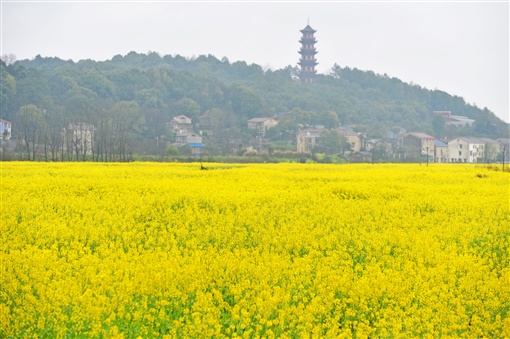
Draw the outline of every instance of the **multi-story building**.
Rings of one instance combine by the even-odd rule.
[[[167,125],[173,132],[177,134],[184,133],[192,133],[193,131],[192,119],[184,115],[180,115],[178,116],[173,118],[172,122],[167,123]]]
[[[308,153],[312,152],[319,143],[320,136],[324,129],[314,129],[311,128],[307,129],[299,130],[297,134],[297,153]]]
[[[496,160],[499,150],[499,143],[491,139],[487,138],[459,137],[448,141],[448,150],[450,162],[475,163],[491,162]]]
[[[422,156],[427,156],[434,157],[434,142],[435,138],[425,133],[419,132],[411,132],[406,134],[403,138],[402,145],[403,149],[405,158],[418,158]]]

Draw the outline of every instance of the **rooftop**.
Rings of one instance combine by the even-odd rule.
[[[315,30],[313,28],[312,29],[310,25],[308,25],[302,30],[300,31],[303,33],[314,33],[317,31]]]

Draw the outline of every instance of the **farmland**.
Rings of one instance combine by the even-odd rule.
[[[266,338],[381,337],[411,338],[416,337],[510,337],[510,174],[470,165],[342,165],[274,164],[247,165],[207,164],[207,170],[200,170],[200,164],[156,163],[37,163],[5,162],[1,164],[2,214],[0,252],[0,338],[52,338],[223,337]]]

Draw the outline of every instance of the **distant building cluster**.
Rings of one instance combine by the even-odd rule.
[[[180,148],[188,145],[191,149],[191,153],[195,156],[200,156],[202,153],[202,148],[205,146],[202,141],[202,136],[194,131],[192,119],[184,115],[180,115],[173,118],[173,120],[166,125],[174,134],[174,142],[171,144],[173,147]]]
[[[509,147],[510,139],[497,139],[470,137],[459,137],[446,141],[442,141],[422,132],[411,132],[407,133],[400,127],[394,127],[390,133],[384,138],[376,139],[365,139],[362,133],[357,133],[350,127],[331,129],[344,139],[349,147],[345,153],[351,162],[371,162],[376,152],[383,154],[385,158],[397,161],[414,160],[427,160],[437,163],[486,163],[495,162],[499,154],[505,153],[505,160],[510,158]],[[320,148],[325,129],[319,126],[299,130],[297,136],[297,152],[304,153],[311,153]]]
[[[334,128],[326,128],[320,125],[300,126],[295,132],[295,152],[301,154],[314,154],[324,152],[341,156],[350,162],[374,162],[375,158],[398,162],[405,161],[428,161],[438,163],[487,163],[496,162],[499,156],[508,161],[510,157],[510,139],[504,138],[494,140],[489,138],[466,136],[461,136],[447,140],[439,140],[432,136],[422,132],[407,132],[403,127],[395,126],[381,138],[369,138],[363,133],[356,131],[356,126],[342,126]],[[193,156],[202,156],[204,146],[203,135],[210,141],[217,137],[211,123],[211,116],[207,113],[197,118],[195,125],[192,119],[184,115],[178,115],[166,124],[168,135],[156,138],[157,144],[170,145],[178,149],[187,146]],[[67,125],[62,131],[63,149],[69,152],[84,155],[92,155],[95,129],[92,123],[76,122]],[[269,116],[252,118],[246,121],[246,128],[256,134],[255,142],[251,145],[243,145],[248,150],[259,152],[266,148],[265,137],[269,130],[277,126],[283,117],[290,117],[289,113],[279,113]],[[439,115],[445,119],[445,124],[450,123],[456,126],[471,125],[474,120],[465,117],[452,115],[450,111],[434,111],[433,115]],[[0,119],[0,136],[3,143],[11,138],[11,122]],[[331,139],[338,141],[332,144]]]
[[[472,126],[475,121],[474,119],[471,119],[467,117],[463,116],[452,115],[450,111],[434,111],[433,114],[437,116],[441,116],[443,118],[445,125],[450,126],[454,126],[458,127],[465,126]]]

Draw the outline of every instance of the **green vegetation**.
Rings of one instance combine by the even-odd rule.
[[[18,141],[30,158],[43,151],[47,160],[64,159],[66,155],[58,148],[60,131],[70,123],[83,122],[95,125],[93,153],[98,160],[127,160],[130,154],[147,155],[164,155],[172,136],[166,125],[173,117],[183,114],[191,118],[196,129],[199,116],[208,115],[212,134],[203,134],[209,155],[241,155],[258,136],[247,128],[247,120],[254,117],[270,116],[276,113],[291,112],[279,125],[268,130],[264,139],[266,149],[286,151],[294,149],[295,133],[300,125],[320,124],[329,127],[344,125],[355,125],[370,137],[381,137],[394,126],[400,126],[409,131],[420,131],[439,137],[463,135],[494,137],[508,137],[508,126],[487,109],[482,109],[466,104],[463,98],[405,83],[396,78],[334,65],[329,74],[320,74],[314,84],[304,84],[296,79],[297,68],[290,66],[276,70],[263,70],[261,66],[240,61],[231,63],[226,57],[220,60],[211,55],[188,58],[154,53],[142,54],[132,52],[124,56],[118,55],[109,60],[101,62],[86,60],[76,62],[38,56],[32,60],[1,62],[1,118],[13,122],[13,139]],[[476,120],[474,126],[460,129],[447,128],[431,114],[435,110],[447,110]],[[32,122],[21,127],[30,116]],[[329,140],[334,146],[339,141]]]

